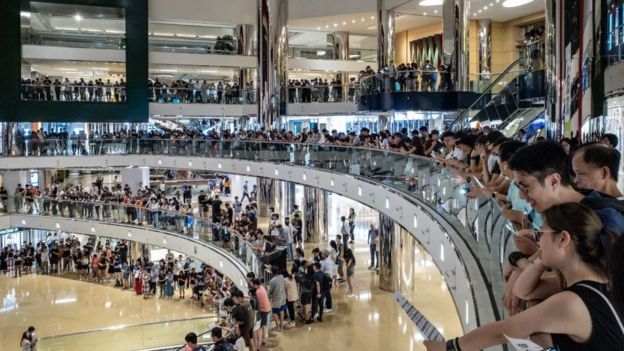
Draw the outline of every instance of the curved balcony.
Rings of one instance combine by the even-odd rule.
[[[62,230],[68,232],[89,235],[102,235],[122,240],[128,240],[157,246],[177,251],[206,263],[233,281],[241,289],[245,289],[245,278],[248,271],[252,270],[259,274],[262,266],[261,260],[252,250],[249,243],[238,233],[202,218],[160,210],[151,210],[147,208],[106,202],[94,202],[74,201],[45,198],[38,198],[31,202],[27,202],[22,198],[10,197],[3,202],[4,213],[0,213],[0,228],[20,227],[42,229],[53,231]]]
[[[15,156],[0,158],[0,166],[4,169],[107,167],[145,166],[156,168],[173,168],[203,170],[270,178],[298,183],[327,190],[354,199],[374,208],[406,229],[429,251],[439,269],[444,275],[465,329],[469,329],[501,318],[502,268],[510,234],[514,228],[500,216],[497,205],[486,199],[471,200],[466,197],[466,180],[460,181],[451,170],[439,167],[430,159],[381,150],[329,145],[294,144],[275,142],[179,140],[122,140],[84,141],[72,148],[73,141],[48,140],[35,146],[29,142],[13,148]],[[79,150],[92,157],[72,157],[72,149]],[[19,156],[24,155],[51,155],[41,157]]]

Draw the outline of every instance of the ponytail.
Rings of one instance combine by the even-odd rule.
[[[608,270],[611,288],[611,299],[621,317],[624,316],[624,255],[623,257],[624,249],[624,236],[620,235],[610,248],[610,253],[608,263]]]

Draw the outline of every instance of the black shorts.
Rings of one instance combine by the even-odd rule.
[[[306,293],[301,293],[301,304],[303,305],[307,305],[311,304],[312,300],[312,293],[310,292],[304,292]]]

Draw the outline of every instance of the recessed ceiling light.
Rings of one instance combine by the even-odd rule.
[[[438,12],[438,10],[434,10],[434,13],[437,14]]]
[[[20,14],[21,17],[30,18],[31,18],[31,13],[26,11],[21,11]]]
[[[73,18],[78,22],[82,21],[83,19],[83,18],[80,14],[76,13],[78,14],[75,14]]]
[[[533,1],[534,0],[505,0],[502,5],[504,6],[502,7],[508,7],[508,8],[521,6],[529,3]]]
[[[485,10],[489,9],[488,8],[487,4],[486,7],[485,5],[483,9]]]
[[[356,22],[355,18],[353,21],[352,19],[352,23],[356,23]]]
[[[365,18],[361,18],[361,21],[364,22],[365,20]]]
[[[473,13],[473,16],[477,16],[477,13]]]
[[[325,27],[326,29],[329,28],[329,25],[326,25]]]
[[[334,23],[334,27],[337,27],[339,25],[336,23]]]
[[[482,11],[483,10],[478,10],[478,13],[481,13]]]
[[[422,14],[425,16],[427,16],[427,13],[425,12]]]
[[[490,3],[489,6],[492,7],[493,5],[493,3]]]
[[[342,25],[346,25],[346,22],[344,21],[343,20]]]
[[[374,17],[376,16],[371,16],[371,18],[370,16],[371,20],[376,18]]]
[[[320,30],[321,28],[322,27],[317,27],[317,30]]]
[[[421,6],[436,6],[441,5],[443,4],[443,0],[423,0],[418,4]]]

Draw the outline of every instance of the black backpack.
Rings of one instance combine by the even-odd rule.
[[[314,288],[314,284],[313,280],[306,274],[304,273],[302,274],[301,275],[301,280],[302,292],[313,292]]]

